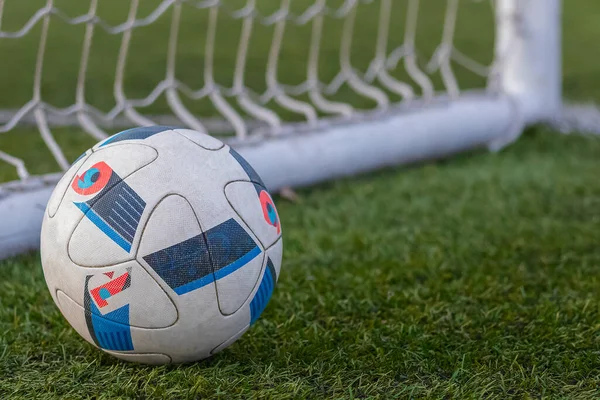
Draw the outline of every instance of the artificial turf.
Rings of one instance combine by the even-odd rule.
[[[177,366],[150,367],[122,362],[90,346],[62,319],[45,286],[37,253],[0,262],[0,399],[44,397],[79,398],[338,398],[594,398],[600,397],[600,184],[599,173],[600,137],[558,134],[539,127],[499,154],[477,153],[414,168],[390,170],[299,191],[298,203],[276,198],[284,229],[285,252],[281,277],[273,298],[259,322],[233,346],[207,361]]]

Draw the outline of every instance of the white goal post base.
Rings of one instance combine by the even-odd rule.
[[[499,148],[515,139],[524,129],[513,100],[507,96],[494,97],[472,94],[450,102],[440,99],[434,100],[426,106],[414,109],[366,115],[363,122],[342,123],[308,132],[285,135],[250,144],[235,147],[255,168],[273,193],[285,187],[301,187],[324,181],[387,167],[446,157],[452,154],[476,148]],[[52,191],[61,174],[56,174],[38,178],[32,178],[30,182],[0,185],[0,259],[38,247],[43,212]]]

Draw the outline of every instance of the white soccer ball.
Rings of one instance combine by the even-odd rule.
[[[153,364],[188,362],[205,358],[231,345],[256,321],[269,300],[279,275],[282,255],[281,225],[273,201],[260,178],[248,163],[235,151],[212,137],[195,131],[168,127],[149,127],[127,130],[104,140],[80,157],[59,182],[50,199],[45,214],[41,237],[41,256],[45,278],[53,299],[67,320],[86,340],[114,356],[125,360]]]

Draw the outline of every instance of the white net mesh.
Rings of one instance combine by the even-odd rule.
[[[286,133],[318,129],[337,122],[349,123],[385,110],[398,103],[410,109],[421,110],[441,95],[447,101],[461,96],[461,88],[485,87],[494,70],[493,55],[494,12],[491,1],[427,0],[231,0],[132,0],[128,1],[106,0],[0,0],[0,107],[0,158],[10,170],[0,168],[0,181],[56,170],[56,165],[65,170],[73,156],[91,143],[82,138],[81,131],[94,141],[116,132],[120,128],[157,124],[183,125],[216,135],[232,143],[257,141]],[[40,161],[49,154],[54,162]]]

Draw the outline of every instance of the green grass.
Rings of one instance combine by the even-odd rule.
[[[223,398],[434,398],[597,398],[600,394],[598,371],[600,344],[600,221],[599,138],[559,135],[541,129],[531,133],[500,155],[478,154],[406,170],[386,171],[355,179],[344,180],[301,191],[297,205],[277,198],[285,235],[285,252],[281,279],[268,308],[257,325],[229,349],[206,361],[178,366],[148,367],[120,362],[89,345],[65,322],[46,290],[37,253],[0,262],[0,398],[30,398],[37,394],[67,398],[208,398],[219,395]]]
[[[426,398],[435,399],[600,398],[600,184],[598,164],[600,137],[564,136],[540,127],[528,131],[516,144],[498,154],[476,153],[411,168],[389,170],[302,190],[297,204],[276,198],[284,230],[285,249],[281,278],[270,305],[256,325],[233,346],[207,361],[177,366],[150,367],[125,363],[104,354],[80,338],[59,313],[46,289],[37,252],[0,262],[0,399],[29,398],[298,398]],[[597,22],[600,4],[595,0],[564,1],[564,84],[566,97],[578,100],[600,99],[599,53],[594,51],[600,32]],[[53,19],[44,74],[43,98],[61,106],[72,104],[83,26],[69,26]],[[125,88],[131,96],[145,96],[163,77],[170,12],[150,28],[135,31]],[[18,107],[30,99],[38,26],[30,36],[21,40],[0,40],[0,66],[0,109]],[[483,62],[491,60],[492,21],[488,2],[462,1],[457,34],[457,47]],[[94,42],[87,101],[107,111],[114,104],[111,86],[120,38],[98,32]],[[202,87],[202,41],[207,12],[189,9],[184,13],[177,76],[195,88]],[[8,134],[0,134],[0,150],[24,157],[35,174],[57,169],[35,129],[21,128]],[[279,75],[286,84],[303,80],[308,27],[287,27]],[[219,22],[216,80],[229,86],[239,26],[223,17]],[[418,47],[428,57],[439,42],[443,12],[437,0],[422,0]],[[372,55],[376,6],[361,6],[352,60],[363,69]],[[273,28],[257,28],[248,69],[248,84],[257,90],[264,89],[264,63]],[[46,0],[6,0],[2,29],[15,30]],[[320,73],[326,80],[336,73],[340,25],[328,20]],[[83,133],[71,128],[53,131],[70,160],[94,143]],[[127,14],[127,1],[102,0],[99,14],[113,23],[121,22]],[[86,12],[88,1],[55,0],[56,5],[74,15]],[[481,79],[458,68],[462,88],[481,86]],[[373,106],[343,88],[338,98],[362,107]],[[203,102],[188,105],[200,115],[214,115],[214,110]],[[13,169],[0,164],[0,182],[17,178]],[[391,26],[392,47],[404,28],[401,21]],[[147,15],[159,0],[142,0],[141,16]],[[264,12],[272,11],[279,0],[258,0]],[[163,99],[144,112],[162,112],[166,107]],[[394,19],[400,21],[405,7],[395,2]],[[315,0],[294,0],[297,12]],[[395,76],[406,78],[401,69]]]

